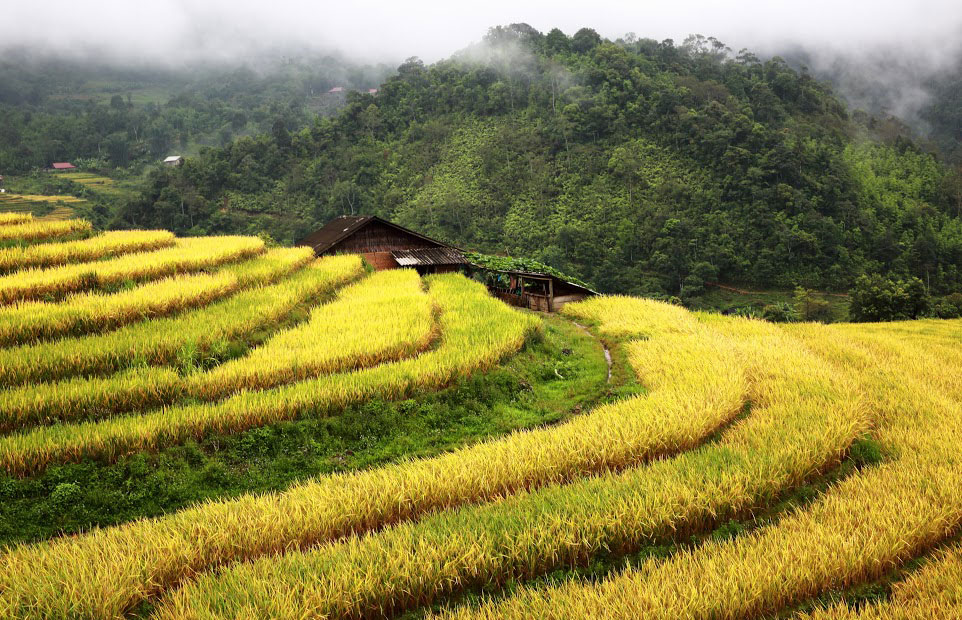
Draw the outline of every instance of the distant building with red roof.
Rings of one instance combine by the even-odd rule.
[[[72,163],[66,162],[55,162],[57,163],[52,163],[51,168],[54,170],[73,170],[77,168]]]

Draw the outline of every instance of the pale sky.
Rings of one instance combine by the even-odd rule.
[[[898,50],[934,66],[962,45],[962,0],[791,0],[757,0],[718,2],[703,0],[600,0],[562,1],[459,0],[411,2],[388,1],[232,0],[0,0],[0,48],[20,46],[79,55],[94,54],[133,60],[229,59],[262,49],[307,46],[322,50],[337,49],[360,60],[396,63],[412,55],[429,62],[436,61],[480,39],[489,26],[525,22],[544,32],[557,26],[570,35],[583,26],[595,28],[603,37],[616,38],[632,31],[640,37],[681,40],[692,32],[717,37],[735,49],[749,47],[763,53],[800,42],[810,49],[871,55],[881,49]]]

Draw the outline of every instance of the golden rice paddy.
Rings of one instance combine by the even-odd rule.
[[[134,613],[153,618],[382,618],[414,613],[446,618],[698,618],[796,617],[817,620],[959,617],[962,554],[956,538],[962,530],[962,373],[962,321],[925,321],[870,325],[774,325],[756,320],[700,314],[651,300],[609,296],[567,305],[564,312],[619,349],[645,391],[549,426],[480,442],[446,454],[304,481],[284,491],[208,502],[166,515],[0,551],[0,618],[124,618]],[[489,297],[483,286],[456,274],[424,278],[406,269],[366,275],[357,256],[316,259],[300,250],[269,250],[238,239],[163,240],[144,231],[154,248],[106,235],[22,245],[0,255],[8,288],[61,292],[55,299],[13,302],[0,316],[0,468],[27,477],[56,464],[94,459],[102,463],[213,433],[230,433],[301,416],[338,416],[345,406],[373,398],[400,398],[449,385],[458,378],[496,365],[539,329],[540,320]],[[178,365],[185,351],[210,351],[264,328],[273,332],[245,354],[192,370]],[[884,595],[857,606],[859,587],[894,579]],[[876,446],[879,461],[852,467],[853,453]],[[281,324],[293,307],[311,308],[298,323]],[[123,273],[133,284],[112,290],[108,273]],[[578,579],[579,570],[600,565],[609,567],[593,579]],[[31,219],[9,217],[0,230],[32,225]],[[170,271],[175,249],[195,261]],[[801,492],[806,499],[785,512],[777,506]],[[735,523],[732,535],[711,535]]]

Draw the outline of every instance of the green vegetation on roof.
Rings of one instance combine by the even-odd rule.
[[[470,263],[483,268],[502,271],[517,271],[547,274],[577,285],[594,290],[591,285],[579,279],[563,273],[553,267],[532,259],[489,255],[473,252],[467,252],[463,254]]]

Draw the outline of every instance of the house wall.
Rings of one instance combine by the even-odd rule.
[[[571,295],[557,296],[553,299],[553,306],[555,311],[560,311],[563,306],[568,303],[580,301],[588,296],[584,294],[569,294]]]
[[[381,252],[362,252],[361,254],[366,261],[377,271],[398,268],[398,264],[389,251],[383,251]]]
[[[518,295],[496,289],[489,289],[492,295],[504,302],[514,306],[522,307],[543,312],[549,312],[548,301],[548,296],[528,293],[524,293],[520,298]]]
[[[504,289],[488,288],[492,295],[510,305],[527,308],[543,312],[549,312],[547,296],[530,293],[525,293],[522,298],[517,295],[503,290]],[[588,297],[588,295],[579,293],[561,296],[556,296],[552,299],[551,306],[551,311],[558,312],[567,303],[580,301]]]

